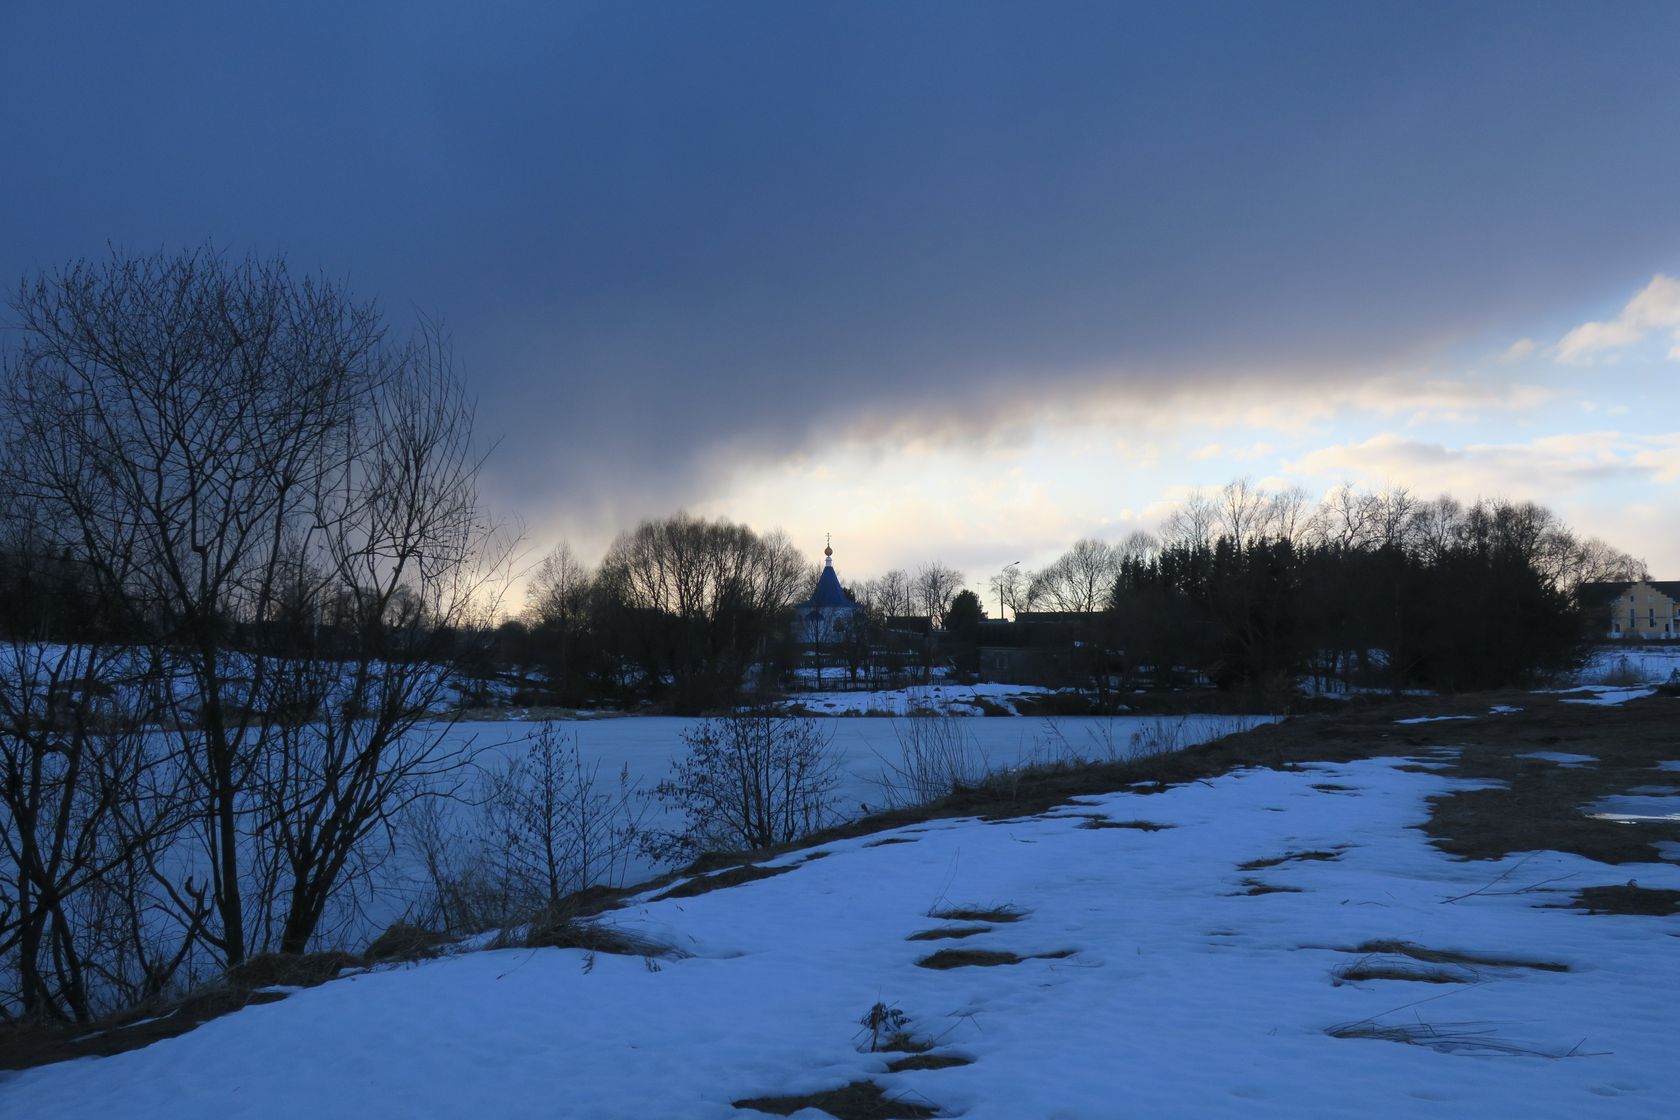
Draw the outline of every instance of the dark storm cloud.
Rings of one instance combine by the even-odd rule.
[[[295,265],[345,277],[400,318],[414,308],[444,316],[490,429],[505,433],[493,480],[505,503],[533,517],[684,497],[706,457],[804,446],[813,432],[892,420],[985,422],[1022,399],[1278,372],[1300,379],[1382,362],[1516,315],[1549,314],[1674,266],[1680,249],[1680,69],[1672,65],[1680,8],[1543,5],[1027,5],[546,4],[82,6],[11,3],[0,17],[0,274],[15,276],[114,244],[141,250],[203,243],[289,255]]]

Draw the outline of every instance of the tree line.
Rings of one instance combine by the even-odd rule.
[[[1648,578],[1644,563],[1594,538],[1578,538],[1550,511],[1534,503],[1482,499],[1468,505],[1446,496],[1424,501],[1403,488],[1371,493],[1340,485],[1315,504],[1300,490],[1269,493],[1241,479],[1212,495],[1196,493],[1165,519],[1159,536],[1135,533],[1119,545],[1083,540],[1040,572],[1021,575],[1007,569],[993,579],[993,590],[1018,610],[1080,611],[1081,676],[1093,685],[1179,687],[1198,681],[1281,699],[1304,679],[1314,686],[1468,690],[1529,684],[1572,668],[1603,626],[1584,611],[1579,591],[1587,583]]]

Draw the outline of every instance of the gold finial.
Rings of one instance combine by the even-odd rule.
[[[831,543],[831,533],[825,533],[825,546],[824,553],[825,557],[831,558],[833,554]]]

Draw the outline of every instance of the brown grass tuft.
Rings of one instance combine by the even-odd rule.
[[[993,927],[988,925],[971,925],[967,926],[945,926],[922,931],[909,935],[905,940],[918,941],[925,941],[945,939],[960,939],[992,931]]]
[[[1680,890],[1646,888],[1631,884],[1586,887],[1577,892],[1571,906],[1595,914],[1665,916],[1680,912]]]
[[[972,1059],[951,1055],[918,1054],[888,1063],[887,1072],[903,1072],[919,1070],[931,1070],[958,1067],[973,1064]]]
[[[923,1120],[940,1116],[940,1111],[935,1107],[888,1097],[880,1086],[868,1081],[857,1081],[840,1088],[813,1093],[778,1097],[747,1098],[733,1102],[736,1109],[752,1109],[777,1115],[788,1116],[805,1109],[815,1109],[826,1112],[838,1120]]]
[[[930,910],[928,916],[937,919],[951,921],[1010,923],[1021,921],[1027,914],[1025,910],[1009,905],[988,908],[968,907],[950,907]]]

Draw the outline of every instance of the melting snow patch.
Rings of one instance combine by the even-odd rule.
[[[1599,761],[1596,757],[1565,752],[1545,751],[1535,751],[1515,756],[1524,759],[1533,759],[1552,762],[1564,767],[1577,768],[1589,764],[1594,764]]]
[[[1580,689],[1572,691],[1591,691],[1597,695],[1585,698],[1565,697],[1561,702],[1605,706],[1622,704],[1630,700],[1651,696],[1655,693],[1655,689],[1648,687],[1620,687],[1614,688]]]
[[[1680,822],[1680,798],[1673,794],[1657,795],[1647,793],[1638,795],[1617,795],[1606,797],[1586,807],[1588,814],[1597,819],[1631,824],[1667,822]]]

